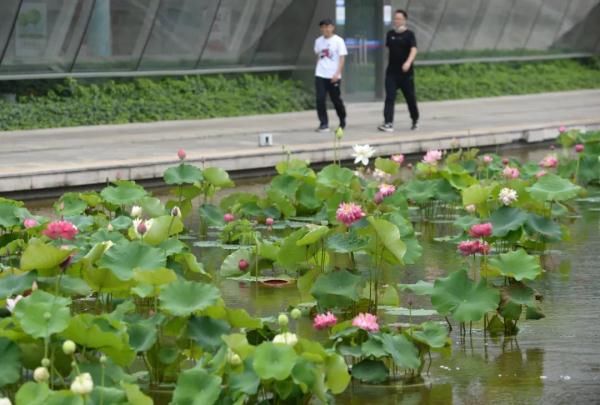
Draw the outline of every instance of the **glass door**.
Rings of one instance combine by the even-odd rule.
[[[336,0],[336,16],[339,34],[344,37],[349,53],[346,60],[345,74],[343,84],[346,98],[353,101],[370,101],[381,98],[383,86],[383,59],[384,41],[383,10],[384,0]]]

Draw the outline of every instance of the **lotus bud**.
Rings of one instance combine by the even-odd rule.
[[[235,219],[234,215],[230,213],[226,213],[223,218],[226,223],[228,223],[234,221]]]
[[[49,367],[51,363],[49,359],[47,358],[43,358],[41,362],[41,365],[44,367]]]
[[[110,222],[107,226],[107,230],[110,232],[112,232],[114,229],[113,225]]]
[[[32,284],[31,288],[32,292],[38,290],[38,285],[36,281],[33,281]]]
[[[34,380],[39,383],[45,382],[48,381],[48,380],[50,376],[47,368],[45,367],[37,367],[34,371],[33,376]]]
[[[86,395],[92,392],[94,386],[92,378],[89,373],[84,373],[77,376],[73,381],[70,387],[71,391],[76,394],[82,395]]]
[[[107,360],[107,357],[105,355],[101,355],[99,360],[101,364],[104,364],[102,365],[106,364]]]
[[[181,218],[182,215],[181,211],[179,207],[175,206],[171,211],[171,216]]]
[[[181,148],[181,149],[178,150],[177,155],[180,160],[184,160],[186,158],[186,154],[185,150]]]
[[[143,221],[141,221],[137,226],[137,232],[138,234],[143,235],[147,232],[148,229],[145,222]]]
[[[301,311],[297,308],[294,308],[291,312],[290,314],[292,318],[292,319],[296,320],[300,318],[302,315]]]
[[[283,314],[280,314],[278,318],[278,322],[281,327],[284,327],[288,325],[289,324],[289,320],[287,315],[282,313]]]
[[[243,259],[241,259],[238,264],[238,266],[239,270],[244,271],[246,271],[247,270],[249,266],[249,262],[247,260]]]
[[[576,144],[574,149],[575,149],[576,154],[577,153],[582,153],[584,150],[584,145],[582,144]]]
[[[74,353],[76,351],[76,347],[75,343],[71,340],[67,340],[63,343],[62,347],[63,351],[66,355],[70,355]]]
[[[131,216],[135,218],[139,218],[142,216],[143,212],[143,211],[142,207],[135,205],[134,205],[131,210]]]
[[[267,219],[266,217],[265,224],[270,227],[271,226],[274,224],[274,219],[270,217],[268,217]]]
[[[239,366],[241,363],[242,365],[242,360],[238,354],[234,352],[230,349],[228,349],[227,358],[228,363],[233,366]]]

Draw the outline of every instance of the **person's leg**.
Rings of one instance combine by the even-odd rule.
[[[329,95],[336,111],[340,123],[340,127],[343,129],[346,125],[346,110],[343,101],[341,97],[341,79],[335,83],[329,81],[328,85],[328,89]]]
[[[386,75],[385,82],[385,89],[386,97],[385,95],[384,114],[384,124],[393,124],[394,118],[394,113],[395,103],[397,91],[397,81],[395,76],[391,75]]]
[[[414,75],[404,76],[401,81],[400,86],[401,90],[406,101],[412,122],[412,129],[416,129],[416,124],[419,119],[419,112],[417,104],[415,88],[414,81]]]
[[[320,127],[328,127],[328,119],[326,107],[326,92],[327,94],[326,85],[326,79],[315,77],[316,108],[318,117],[320,123]]]

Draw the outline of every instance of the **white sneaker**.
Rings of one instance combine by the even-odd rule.
[[[330,132],[330,130],[328,126],[320,125],[315,131],[315,132],[322,133],[326,133]]]
[[[389,132],[393,132],[394,130],[392,123],[386,123],[384,124],[379,126],[378,128],[380,131]]]

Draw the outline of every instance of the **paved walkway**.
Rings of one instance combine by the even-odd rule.
[[[160,178],[164,170],[177,162],[176,151],[184,147],[191,162],[233,170],[248,170],[271,167],[291,152],[297,157],[316,163],[333,160],[332,135],[314,133],[316,114],[312,111],[297,113],[218,119],[84,127],[22,131],[0,132],[0,193],[97,184],[118,178],[139,180]],[[377,132],[376,127],[382,120],[382,103],[360,103],[348,105],[348,127],[341,145],[340,158],[350,159],[353,144],[369,143],[382,155],[397,153],[417,153],[432,148],[449,148],[454,141],[465,147],[499,145],[518,141],[537,142],[555,138],[560,125],[590,129],[600,129],[600,89],[533,95],[421,103],[421,122],[418,131],[411,131],[405,105],[397,105],[396,132],[392,134]],[[273,133],[274,146],[258,147],[259,133]],[[331,123],[337,123],[334,112],[330,111]]]

